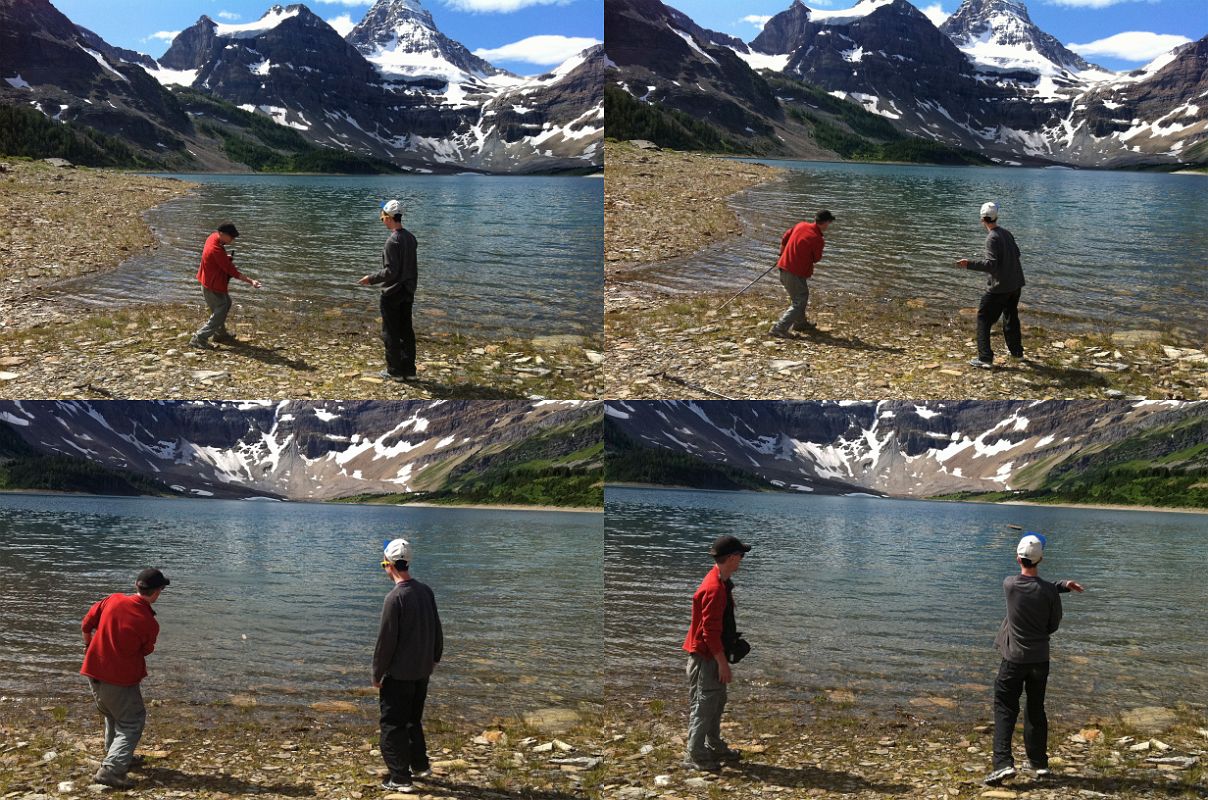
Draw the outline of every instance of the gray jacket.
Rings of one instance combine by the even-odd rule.
[[[382,284],[381,292],[383,296],[394,297],[401,295],[413,301],[417,285],[417,239],[403,227],[391,232],[384,246],[382,257],[383,268],[370,276],[369,284]]]
[[[988,273],[987,290],[992,293],[1009,294],[1021,289],[1025,284],[1020,258],[1020,251],[1010,231],[1000,226],[989,230],[986,241],[986,257],[985,261],[970,260],[967,268]]]
[[[1004,660],[1016,663],[1040,663],[1050,660],[1050,636],[1058,630],[1062,617],[1062,607],[1059,595],[1070,591],[1066,581],[1050,582],[1041,578],[1016,574],[1006,578],[1003,583],[1007,612],[994,643]]]
[[[376,683],[388,676],[398,680],[417,680],[429,677],[443,655],[443,633],[433,593],[429,586],[412,579],[397,584],[385,598],[373,660],[373,678]]]

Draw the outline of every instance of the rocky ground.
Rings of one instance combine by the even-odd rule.
[[[835,691],[803,706],[779,708],[764,704],[740,689],[732,695],[722,731],[729,744],[743,753],[743,759],[716,775],[681,768],[686,722],[685,699],[641,699],[629,704],[609,702],[605,725],[608,736],[601,793],[611,800],[683,800],[701,798],[736,800],[815,798],[945,800],[957,798],[1019,798],[1023,800],[1080,800],[1084,798],[1207,798],[1208,721],[1203,706],[1174,709],[1146,708],[1113,719],[1087,720],[1075,725],[1050,721],[1050,776],[1042,779],[1025,770],[996,789],[980,783],[990,769],[993,729],[989,718],[967,723],[945,721],[945,716],[967,714],[948,698],[917,698],[905,707],[877,718],[863,718],[851,710],[854,698]],[[1015,738],[1017,766],[1026,764],[1018,730]]]
[[[708,157],[638,149],[626,144],[607,149],[605,338],[608,352],[604,382],[607,397],[625,399],[677,397],[699,399],[853,398],[872,397],[890,399],[1117,398],[1208,399],[1208,357],[1201,343],[1187,342],[1170,330],[1088,330],[1076,320],[1040,315],[1021,305],[1026,359],[1017,363],[1006,358],[1000,330],[994,330],[994,345],[1001,358],[993,371],[971,368],[967,363],[975,354],[976,309],[939,310],[918,297],[887,303],[849,294],[819,278],[811,287],[810,317],[819,330],[786,340],[769,337],[768,330],[787,305],[782,291],[756,288],[720,311],[716,311],[732,292],[708,292],[691,295],[657,295],[627,287],[626,273],[659,260],[688,253],[742,229],[738,220],[719,198],[774,177],[775,171]],[[702,226],[683,224],[682,218],[699,216],[712,222]]]
[[[264,707],[251,698],[236,696],[226,703],[204,704],[151,700],[147,730],[138,751],[146,758],[144,766],[130,773],[137,787],[121,792],[90,783],[102,750],[101,720],[94,706],[78,697],[58,701],[0,698],[0,797],[4,800],[51,800],[100,796],[216,800],[246,797],[351,800],[366,798],[444,800],[567,800],[597,796],[603,744],[598,710],[547,709],[518,719],[498,719],[485,726],[445,718],[430,705],[424,724],[434,776],[417,782],[415,794],[388,794],[378,786],[386,775],[378,747],[376,698],[367,696],[320,702],[298,708]]]
[[[417,319],[420,382],[397,384],[376,376],[384,366],[378,317],[373,307],[336,307],[317,317],[281,310],[246,308],[236,301],[229,326],[241,341],[204,352],[188,346],[189,336],[208,316],[203,304],[134,306],[102,312],[72,304],[69,298],[52,293],[56,282],[115,267],[137,249],[154,247],[153,237],[140,216],[145,209],[188,190],[190,184],[100,170],[58,169],[39,162],[6,162],[0,179],[0,398],[71,398],[192,399],[288,397],[337,397],[351,399],[438,398],[601,398],[603,343],[574,336],[482,341],[451,333],[426,330],[422,313]]]

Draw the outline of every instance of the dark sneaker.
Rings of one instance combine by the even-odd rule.
[[[777,326],[773,326],[768,332],[771,336],[784,339],[791,339],[792,337],[790,333]]]
[[[118,789],[127,789],[131,788],[135,785],[134,781],[123,775],[118,774],[106,767],[102,766],[96,773],[93,778],[94,783]]]
[[[1029,762],[1029,768],[1034,772],[1037,777],[1041,778],[1049,776],[1051,773],[1047,765],[1045,766],[1038,766]]]
[[[716,759],[725,762],[736,762],[742,759],[742,752],[727,746],[723,749],[714,749],[709,752]]]
[[[129,769],[140,769],[144,767],[146,763],[146,758],[142,755],[133,755],[129,765]]]
[[[978,358],[973,358],[968,362],[970,366],[976,367],[976,368],[988,370],[992,369],[992,362],[984,361]]]
[[[682,768],[689,771],[716,773],[721,771],[721,763],[714,761],[697,761],[690,758],[685,758],[681,763]]]
[[[431,776],[433,771],[429,768],[425,768],[420,770],[413,770],[413,777],[423,779]]]
[[[792,331],[812,333],[818,331],[817,327],[814,323],[806,321],[807,322],[794,323],[791,327]]]
[[[412,383],[420,381],[420,376],[416,373],[411,373],[413,374],[403,376],[402,380],[406,382]]]
[[[213,338],[215,342],[224,343],[237,343],[239,340],[234,335],[227,333],[218,333],[220,334],[215,334]]]
[[[410,779],[399,781],[392,779],[386,779],[379,787],[386,791],[393,792],[411,793],[415,791],[414,786]]]
[[[397,375],[391,373],[387,370],[383,370],[376,374],[377,376],[387,380],[398,382],[403,382],[408,380],[407,376]]]
[[[194,335],[189,341],[189,345],[201,349],[207,350],[212,349],[212,345],[210,345],[208,341],[201,339]]]
[[[1016,769],[1012,766],[1008,766],[992,771],[983,781],[984,785],[995,786],[999,785],[1006,779],[1016,775]]]

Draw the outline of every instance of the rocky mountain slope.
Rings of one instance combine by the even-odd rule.
[[[600,404],[571,402],[365,402],[254,402],[0,401],[0,441],[19,439],[39,454],[80,458],[108,468],[156,480],[185,495],[231,497],[263,496],[299,500],[326,500],[353,495],[439,491],[454,482],[466,483],[494,468],[515,462],[516,453],[556,464],[599,443]],[[599,473],[600,463],[589,459],[580,465],[583,471]]]
[[[654,450],[741,470],[779,488],[822,493],[867,491],[900,496],[926,497],[949,493],[1021,490],[1040,487],[1051,473],[1067,476],[1094,464],[1093,454],[1167,426],[1198,420],[1193,438],[1205,436],[1208,404],[1174,402],[1026,401],[831,402],[609,401],[605,410],[610,448],[621,437],[632,447]],[[1154,461],[1197,444],[1178,436],[1149,438],[1146,458]],[[1208,440],[1200,440],[1199,449],[1208,451]]]
[[[1036,26],[1020,0],[966,0],[939,29],[908,0],[862,0],[847,10],[813,10],[797,0],[767,22],[759,35],[747,44],[705,29],[655,0],[605,0],[607,50],[617,71],[611,79],[643,103],[671,108],[734,133],[778,137],[795,155],[813,155],[784,130],[784,114],[815,113],[819,103],[777,89],[773,104],[755,72],[795,78],[830,94],[859,104],[903,132],[981,153],[999,162],[1088,166],[1175,165],[1208,161],[1208,104],[1201,101],[1208,63],[1202,54],[1208,38],[1182,48],[1135,73],[1120,76],[1086,62]],[[735,65],[729,54],[739,57],[751,73]]]

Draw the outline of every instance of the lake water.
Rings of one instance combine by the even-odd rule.
[[[379,218],[380,203],[398,197],[406,208],[403,223],[419,240],[419,284],[415,314],[425,327],[497,337],[502,334],[531,336],[566,334],[590,336],[602,331],[603,251],[603,181],[595,177],[374,176],[174,175],[202,185],[192,193],[159,206],[147,216],[161,244],[158,250],[134,257],[116,271],[70,283],[63,292],[86,303],[109,307],[134,302],[181,301],[203,303],[195,277],[205,239],[223,220],[234,220],[241,235],[232,247],[239,270],[265,283],[261,291],[233,281],[236,302],[323,313],[333,305],[362,309],[366,317],[377,318],[377,288],[356,286],[357,279],[381,268],[381,250],[388,234]]]
[[[129,592],[135,574],[146,565],[160,566],[173,582],[155,607],[162,630],[156,652],[149,659],[148,694],[206,701],[247,693],[263,702],[310,703],[320,699],[348,699],[348,690],[370,686],[372,653],[382,601],[392,586],[380,566],[382,540],[405,533],[415,546],[414,575],[434,589],[446,637],[445,656],[433,678],[432,702],[459,712],[507,716],[536,708],[598,702],[602,689],[602,661],[583,655],[600,651],[602,639],[601,515],[590,514],[274,503],[268,502],[20,495],[0,495],[0,694],[82,692],[80,619],[92,603],[113,592]]]
[[[985,232],[977,219],[981,203],[992,199],[1000,205],[1000,222],[1014,234],[1020,247],[1027,282],[1022,301],[1034,310],[1114,329],[1175,326],[1194,341],[1208,340],[1208,317],[1202,310],[1208,287],[1208,177],[1192,175],[1020,168],[985,168],[766,161],[790,170],[787,177],[740,194],[733,203],[747,225],[746,234],[700,254],[661,265],[642,279],[669,289],[740,288],[776,262],[782,232],[825,206],[837,214],[813,285],[821,290],[842,289],[896,302],[918,297],[944,308],[977,306],[986,278],[952,266],[959,257],[984,258]],[[784,295],[774,272],[755,288]]]
[[[715,536],[729,532],[754,546],[734,578],[738,627],[753,645],[752,654],[737,667],[738,689],[793,703],[837,688],[853,691],[857,708],[887,710],[898,706],[984,718],[989,716],[993,678],[1000,660],[992,643],[1004,613],[1002,579],[1015,571],[1014,547],[1022,533],[1007,526],[1014,524],[1047,534],[1050,548],[1040,573],[1051,580],[1075,579],[1088,588],[1084,594],[1062,594],[1065,619],[1054,638],[1049,710],[1062,716],[1105,714],[1141,705],[1172,705],[1180,699],[1208,697],[1208,584],[1204,580],[1206,515],[984,505],[849,497],[806,497],[772,494],[607,488],[605,550],[607,692],[674,698],[684,695],[682,642],[689,623],[692,593],[713,564],[706,551]],[[927,697],[957,702],[960,711],[944,712]]]

